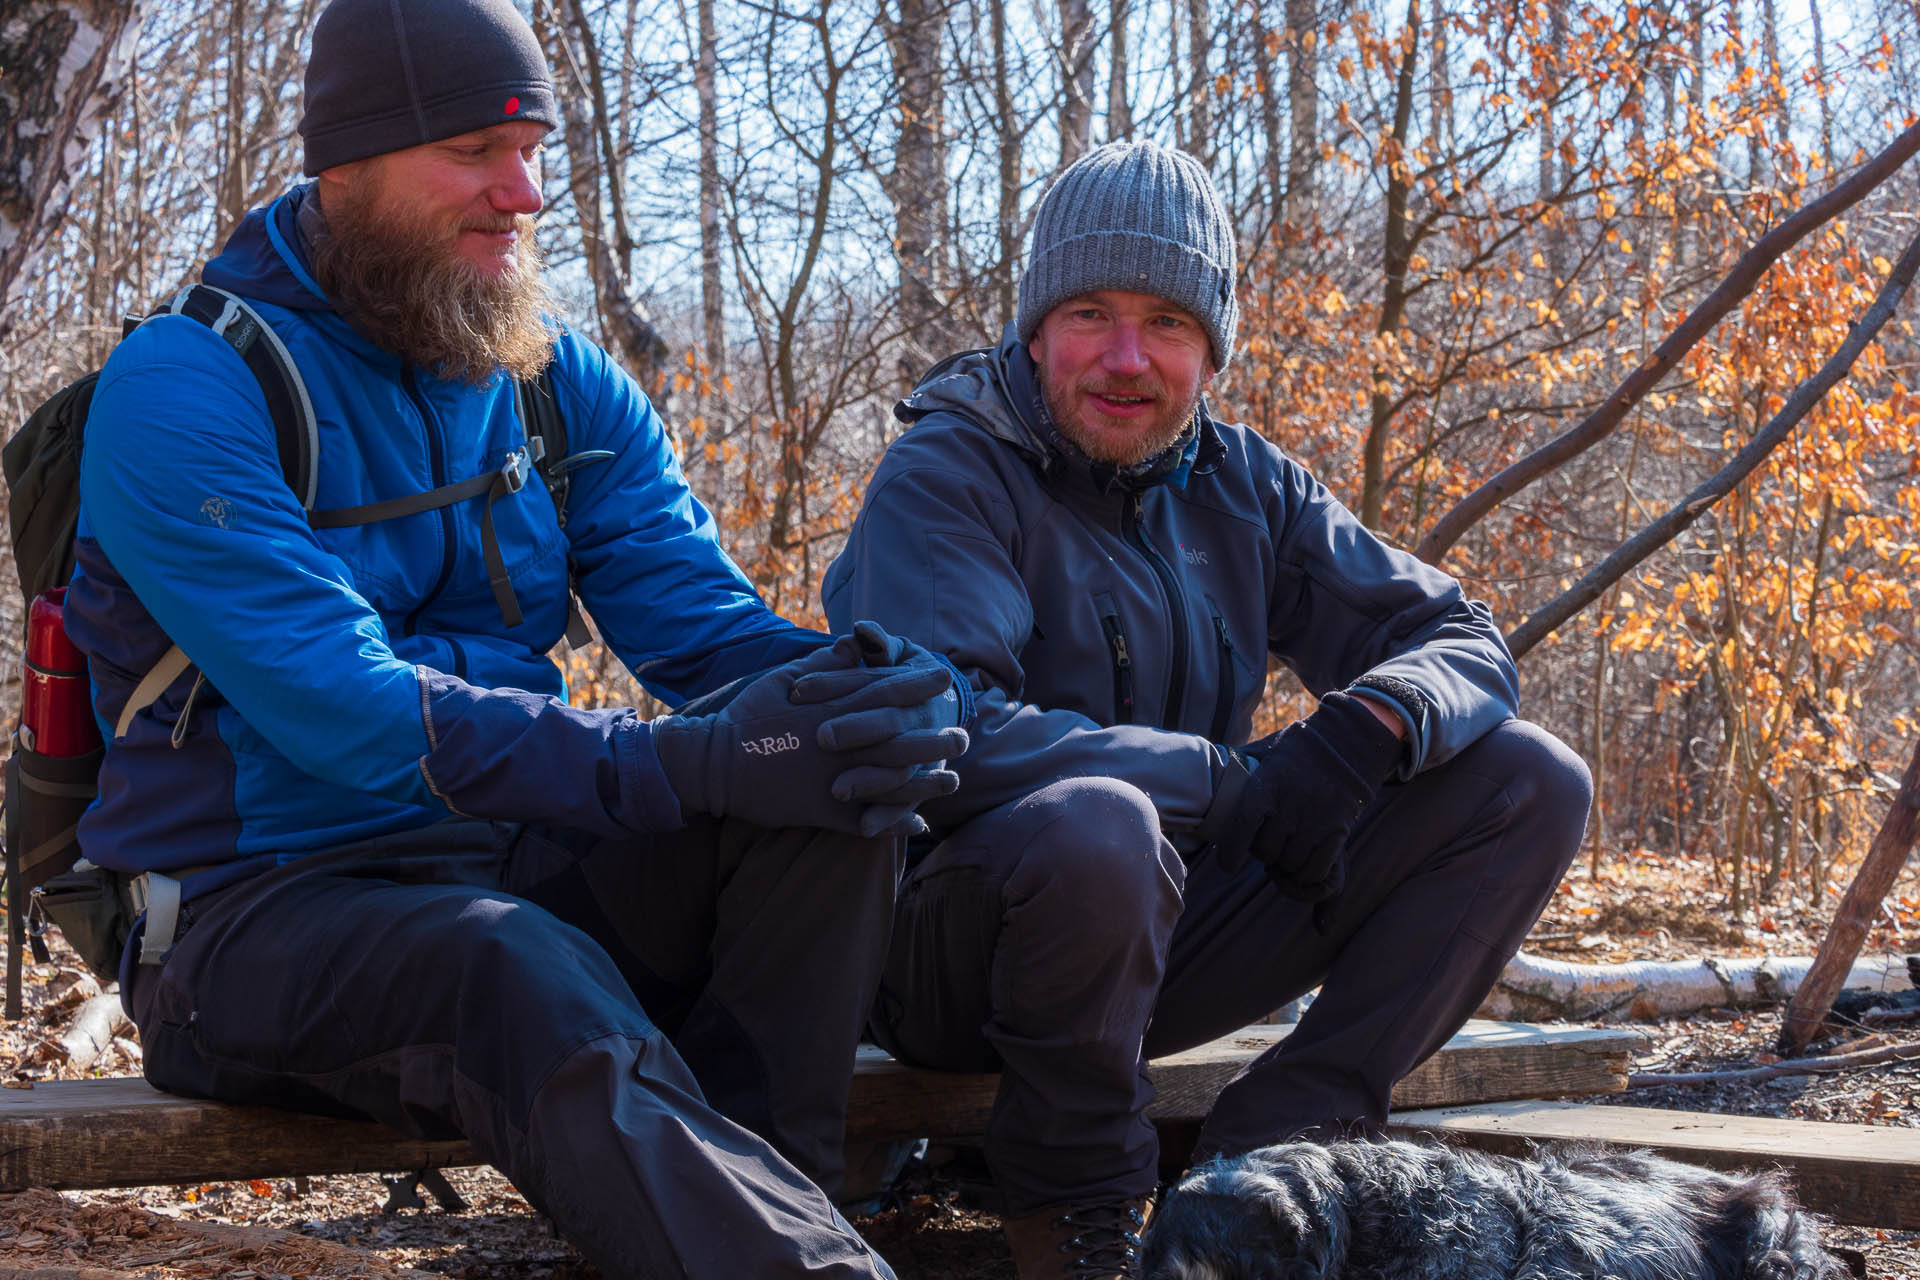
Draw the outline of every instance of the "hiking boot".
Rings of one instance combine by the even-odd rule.
[[[1143,1234],[1153,1207],[1149,1196],[1045,1211],[1004,1221],[1003,1228],[1020,1280],[1136,1280]]]

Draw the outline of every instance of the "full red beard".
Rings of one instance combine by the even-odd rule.
[[[367,184],[329,202],[323,210],[326,231],[310,245],[314,274],[336,308],[372,342],[447,379],[483,386],[502,370],[519,379],[535,377],[551,359],[554,330],[545,317],[554,309],[529,215],[463,216],[446,222],[403,216],[386,207],[378,188]],[[504,270],[489,279],[456,251],[461,230],[508,231],[518,231],[512,257]]]

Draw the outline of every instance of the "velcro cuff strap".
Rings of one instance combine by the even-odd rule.
[[[1200,824],[1194,831],[1194,838],[1204,844],[1221,845],[1229,834],[1229,828],[1239,811],[1242,797],[1251,780],[1252,768],[1245,754],[1237,750],[1216,745],[1214,749],[1222,754],[1221,771],[1212,800]],[[1244,860],[1247,845],[1243,839],[1226,842],[1233,847],[1220,849],[1222,870],[1235,871]]]
[[[930,649],[929,654],[952,672],[952,689],[960,703],[959,726],[970,730],[973,726],[976,714],[975,693],[970,680],[945,653]]]

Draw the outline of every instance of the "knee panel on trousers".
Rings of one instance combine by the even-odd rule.
[[[1157,813],[1147,795],[1130,784],[1104,777],[1062,780],[1041,790],[1016,807],[1014,815],[1024,830],[1019,841],[1019,859],[1005,880],[1008,905],[1043,910],[1053,926],[1087,941],[1106,936],[1130,937],[1177,907],[1183,868],[1161,835]]]
[[[1479,775],[1497,778],[1514,807],[1508,820],[1516,830],[1516,838],[1508,842],[1509,855],[1535,863],[1541,879],[1557,881],[1578,849],[1592,804],[1593,788],[1590,770],[1582,758],[1555,736],[1531,722],[1515,720],[1502,724],[1462,754],[1457,763]]]

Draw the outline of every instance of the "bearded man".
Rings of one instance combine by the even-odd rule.
[[[1021,1280],[1131,1276],[1158,1164],[1143,1061],[1224,1035],[1315,987],[1322,990],[1295,1030],[1219,1095],[1193,1158],[1236,1154],[1290,1138],[1363,1132],[1384,1122],[1392,1084],[1449,1038],[1480,1001],[1543,907],[1579,844],[1592,787],[1583,763],[1547,733],[1518,720],[1515,666],[1486,610],[1449,577],[1382,543],[1270,441],[1212,416],[1202,392],[1234,354],[1235,234],[1208,176],[1192,157],[1145,143],[1100,147],[1067,170],[1039,203],[1015,318],[998,346],[937,365],[895,412],[912,426],[887,451],[823,592],[831,621],[871,617],[949,657],[973,684],[978,712],[958,791],[923,807],[934,833],[911,848],[872,1033],[898,1058],[943,1069],[1004,1073],[985,1138]],[[1271,654],[1320,700],[1304,721],[1249,743]]]
[[[466,1137],[608,1277],[892,1276],[834,1209],[850,1070],[884,957],[902,844],[918,802],[951,789],[970,711],[945,662],[866,623],[836,640],[775,617],[724,553],[643,393],[599,347],[551,319],[531,233],[541,201],[540,143],[558,119],[538,40],[508,0],[333,0],[315,27],[301,127],[310,182],[249,215],[203,276],[248,304],[299,369],[314,428],[313,501],[291,490],[262,386],[237,352],[250,317],[230,306],[224,331],[182,315],[156,316],[122,342],[99,379],[88,426],[69,628],[89,657],[100,723],[116,727],[80,844],[148,903],[121,966],[149,1080],[180,1093],[370,1117],[422,1137]],[[571,708],[554,660],[576,589],[611,650],[674,715]],[[572,452],[543,466],[516,404],[523,382],[554,401]],[[156,661],[173,645],[192,663],[171,679]]]

